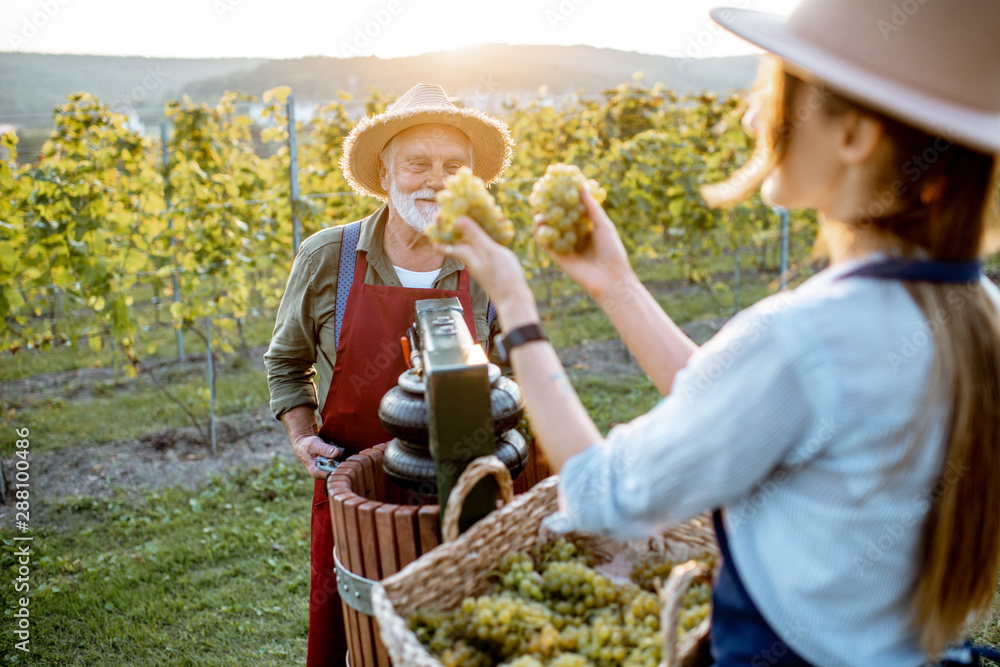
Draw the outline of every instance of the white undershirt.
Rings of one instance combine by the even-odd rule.
[[[441,269],[431,271],[421,272],[412,271],[393,265],[403,287],[410,288],[431,288],[440,273]]]

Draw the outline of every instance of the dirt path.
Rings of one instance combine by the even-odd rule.
[[[76,496],[107,498],[118,488],[139,495],[167,486],[183,485],[195,489],[208,482],[214,473],[221,475],[239,467],[268,465],[274,455],[295,462],[282,426],[265,410],[257,413],[218,421],[218,453],[213,457],[208,448],[198,441],[192,428],[169,429],[136,440],[93,446],[32,453],[30,458],[32,495],[44,501],[60,501]],[[8,481],[14,480],[14,459],[3,462]],[[0,520],[4,515],[4,509],[0,507]]]
[[[56,396],[66,400],[78,400],[101,397],[113,392],[123,390],[130,391],[155,385],[147,375],[141,373],[134,379],[127,378],[108,367],[88,367],[65,371],[44,373],[24,378],[0,382],[0,402],[17,402],[25,397],[40,398]],[[160,382],[169,385],[174,379],[206,373],[206,355],[189,355],[183,363],[174,358],[152,358],[143,360],[143,364]],[[252,367],[263,368],[262,356],[266,348],[262,347],[248,350],[247,363]]]

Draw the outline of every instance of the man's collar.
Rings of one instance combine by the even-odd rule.
[[[362,223],[357,250],[366,252],[368,264],[373,265],[379,261],[384,253],[384,233],[388,218],[388,208],[385,204]]]

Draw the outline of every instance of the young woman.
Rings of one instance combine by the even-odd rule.
[[[736,9],[712,13],[725,27],[771,52],[744,123],[759,145],[747,167],[705,193],[715,203],[738,200],[763,182],[763,196],[776,205],[817,211],[831,266],[789,293],[775,295],[742,312],[701,349],[685,337],[637,280],[611,221],[584,192],[595,230],[587,251],[553,259],[599,303],[665,398],[652,411],[602,437],[580,403],[551,347],[539,335],[537,309],[515,255],[495,244],[469,220],[459,222],[465,241],[442,250],[461,259],[494,299],[539,442],[560,474],[560,511],[551,526],[633,537],[713,507],[724,563],[714,596],[712,648],[716,665],[924,665],[961,640],[971,618],[988,610],[997,580],[1000,539],[1000,291],[980,274],[996,199],[996,155],[1000,148],[1000,5],[993,0],[894,3],[889,0],[805,0],[788,19]]]

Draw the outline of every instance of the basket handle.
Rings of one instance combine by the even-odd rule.
[[[673,568],[666,582],[663,586],[656,585],[658,595],[663,603],[660,614],[660,623],[664,636],[663,659],[658,667],[677,667],[677,621],[684,595],[695,579],[704,571],[704,567],[696,560],[691,560]]]
[[[502,502],[507,505],[513,498],[513,484],[509,469],[496,455],[487,455],[475,459],[470,463],[459,477],[449,496],[446,506],[442,526],[442,534],[443,542],[450,542],[458,538],[459,532],[459,520],[464,503],[468,494],[481,480],[490,475],[495,478]]]

